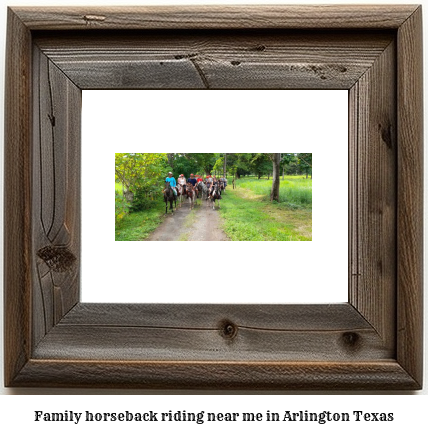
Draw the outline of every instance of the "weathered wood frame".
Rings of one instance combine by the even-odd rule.
[[[422,387],[422,53],[421,6],[366,6],[178,7],[96,8],[13,8],[8,11],[6,79],[5,166],[5,385],[13,386],[264,389],[418,389]],[[80,130],[81,90],[92,88],[254,88],[258,89],[309,88],[349,89],[349,303],[334,305],[113,305],[87,304],[79,302],[80,214]]]

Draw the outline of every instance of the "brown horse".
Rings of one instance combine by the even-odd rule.
[[[186,192],[186,196],[188,197],[190,204],[190,209],[193,209],[195,203],[197,198],[195,189],[190,182],[187,185]]]
[[[168,212],[168,203],[169,201],[171,211],[173,214],[174,210],[173,203],[175,203],[175,208],[177,207],[176,200],[176,196],[173,191],[171,187],[169,182],[165,182],[165,188],[163,192],[164,196],[164,200],[166,208],[165,209],[165,214],[169,213]]]

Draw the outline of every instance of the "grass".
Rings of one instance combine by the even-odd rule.
[[[196,222],[197,217],[195,209],[192,209],[188,215],[185,222],[183,226],[187,229],[191,228]]]
[[[115,236],[115,241],[141,241],[148,237],[162,222],[165,211],[165,204],[160,201],[155,201],[153,207],[147,210],[128,214],[121,222],[116,225]]]
[[[235,181],[237,188],[233,191],[231,182],[222,198],[220,212],[223,229],[231,241],[312,241],[312,180],[299,176],[287,176],[280,184],[280,203],[270,201],[271,180],[246,177]],[[163,201],[154,201],[153,207],[147,210],[128,214],[116,227],[115,241],[141,241],[145,239],[162,223],[165,209]],[[190,229],[196,218],[196,214],[193,210],[185,224],[185,229]],[[186,230],[181,236],[180,240],[185,242],[188,238],[189,234]],[[121,185],[116,183],[116,190],[121,191]]]
[[[141,241],[147,238],[163,221],[165,210],[165,205],[163,201],[159,200],[155,200],[152,207],[143,211],[129,213],[118,223],[116,223],[115,234],[115,241]],[[120,193],[122,193],[122,183],[115,183],[115,190]]]
[[[281,176],[280,187],[280,201],[281,206],[293,209],[302,208],[312,208],[312,179],[301,176],[286,176],[284,181]],[[236,180],[236,187],[243,189],[250,190],[255,196],[259,196],[260,200],[269,201],[272,184],[272,179],[268,180],[266,178],[258,179],[255,177],[247,177]]]
[[[280,203],[270,202],[270,192],[272,181],[266,179],[246,178],[236,181],[237,187],[234,191],[230,185],[221,202],[222,207],[220,211],[223,222],[223,230],[232,241],[308,241],[312,240],[312,196],[311,179],[307,180],[300,177],[286,177],[285,181],[281,180],[280,197]]]
[[[196,209],[192,209],[189,213],[183,225],[184,232],[180,235],[179,240],[180,241],[188,241],[191,234],[190,231],[191,227],[196,223],[197,217],[195,210]]]

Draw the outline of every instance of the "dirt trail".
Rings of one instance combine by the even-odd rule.
[[[216,210],[212,210],[212,204],[208,205],[207,202],[199,199],[193,210],[190,210],[190,204],[186,201],[181,208],[174,209],[174,214],[169,213],[165,220],[146,240],[149,241],[228,241],[226,234],[220,229],[220,219],[216,203]]]

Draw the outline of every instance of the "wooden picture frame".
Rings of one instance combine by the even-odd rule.
[[[5,148],[5,386],[66,387],[221,389],[365,389],[420,389],[422,385],[422,230],[423,208],[422,53],[421,6],[332,6],[83,7],[49,8],[9,7],[7,36]],[[98,88],[181,89],[349,89],[349,302],[335,305],[230,305],[86,304],[80,302],[80,128],[81,90]]]

